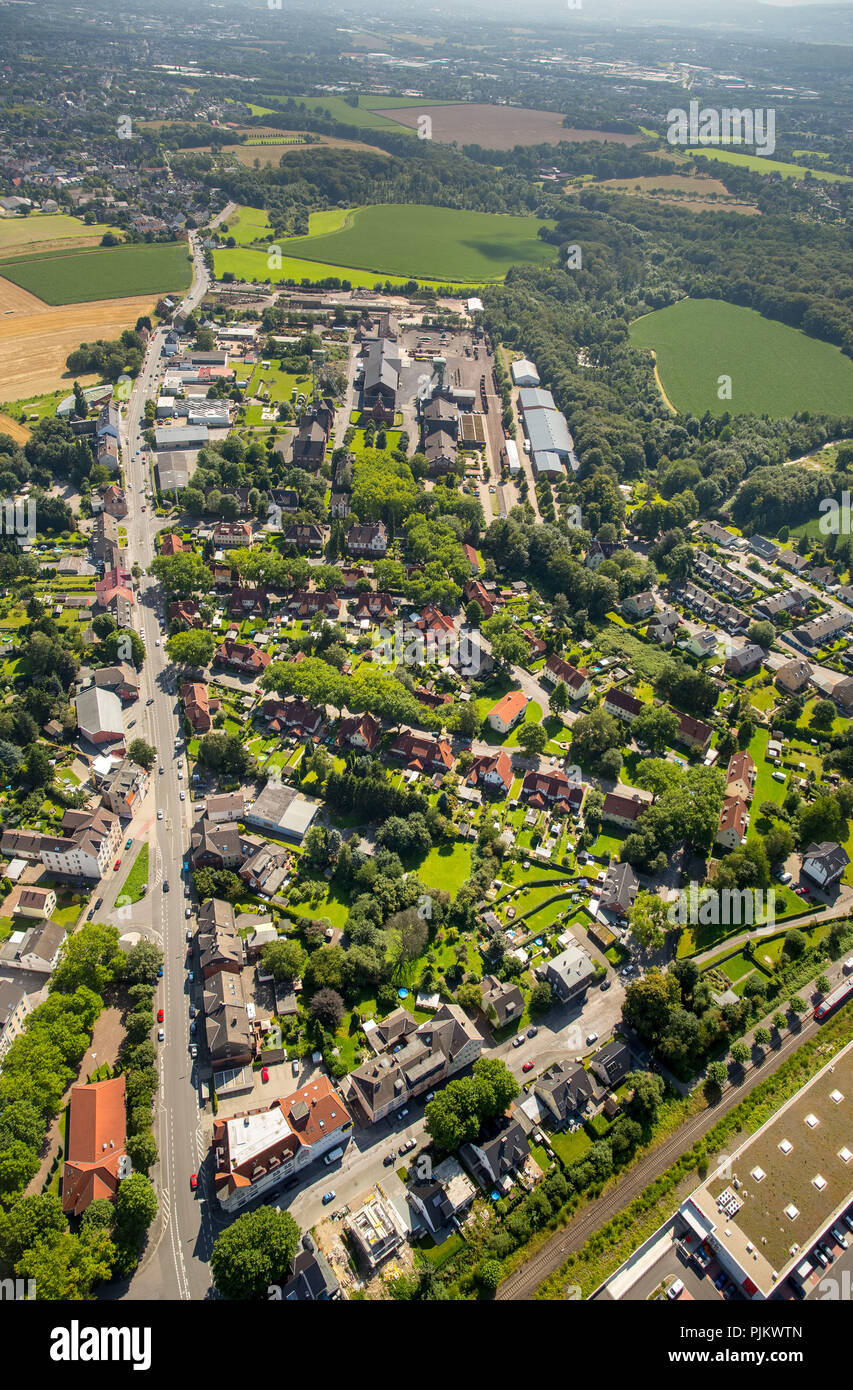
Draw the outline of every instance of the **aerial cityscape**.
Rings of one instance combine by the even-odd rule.
[[[661,1306],[656,1329],[749,1324],[756,1304],[783,1329],[853,1288],[853,4],[725,4],[706,14],[660,0],[368,10],[264,0],[0,3],[0,772],[0,1281],[4,1300],[79,1304],[128,1329],[160,1302],[563,1302]],[[49,1355],[55,1360],[123,1359],[73,1311]],[[726,1360],[771,1361],[747,1339]]]

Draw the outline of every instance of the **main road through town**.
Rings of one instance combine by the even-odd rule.
[[[155,1117],[155,1133],[161,1157],[154,1175],[160,1204],[149,1247],[126,1295],[133,1299],[204,1299],[210,1286],[209,1255],[214,1235],[207,1195],[199,1182],[199,1191],[191,1191],[190,1176],[201,1169],[202,1139],[198,1076],[189,1053],[188,987],[183,859],[189,842],[190,802],[180,797],[188,782],[184,755],[175,751],[180,725],[179,698],[164,649],[167,616],[160,586],[146,573],[154,557],[154,540],[160,523],[154,511],[147,448],[143,441],[145,401],[156,396],[165,327],[152,333],[142,367],[125,408],[122,432],[125,492],[129,511],[126,520],[128,565],[138,564],[144,572],[138,586],[135,625],[145,636],[147,657],[143,670],[141,696],[145,701],[138,732],[157,748],[158,760],[153,780],[157,811],[150,847],[151,871],[147,902],[153,934],[164,954],[164,973],[154,1005],[165,1010],[164,1041],[158,1044],[159,1087]],[[186,314],[201,302],[209,280],[198,239],[192,235],[193,283],[180,308]]]

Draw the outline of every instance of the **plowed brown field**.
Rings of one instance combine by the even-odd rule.
[[[65,367],[66,356],[84,341],[116,338],[124,328],[133,327],[139,315],[151,314],[158,296],[142,296],[52,307],[0,276],[0,380],[4,400],[17,400],[59,388],[68,378]]]

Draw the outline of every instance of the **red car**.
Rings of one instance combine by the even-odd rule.
[[[196,1173],[192,1173],[190,1177],[190,1182],[191,1190],[196,1191],[198,1184],[198,1179]]]
[[[158,1011],[157,1015],[157,1019],[158,1023],[164,1022],[164,1009],[161,1007]]]
[[[120,858],[115,861],[114,867],[114,871],[116,871],[120,868],[121,864],[121,860]]]
[[[267,1083],[269,1080],[269,1074],[268,1067],[264,1066],[261,1073],[262,1082]]]
[[[526,1073],[533,1069],[534,1064],[533,1061],[527,1061],[523,1066],[522,1070]]]
[[[147,510],[145,505],[144,504],[141,508],[141,511],[144,512]]]

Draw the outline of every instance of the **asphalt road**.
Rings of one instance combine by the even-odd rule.
[[[161,1158],[155,1176],[161,1207],[149,1250],[127,1294],[134,1299],[203,1299],[210,1283],[208,1260],[214,1232],[206,1196],[190,1190],[190,1175],[200,1170],[203,1153],[198,1087],[189,1051],[188,993],[182,868],[191,820],[189,800],[181,801],[180,791],[187,788],[186,760],[175,758],[175,742],[179,729],[179,703],[164,648],[166,623],[162,595],[156,582],[145,574],[138,588],[135,623],[146,639],[147,657],[143,670],[137,731],[157,748],[164,774],[154,771],[152,785],[158,819],[152,817],[150,835],[152,875],[146,900],[149,927],[164,951],[164,974],[154,1006],[165,1010],[165,1042],[158,1044],[160,1081],[155,1128]],[[123,430],[125,490],[129,509],[126,520],[128,561],[147,571],[154,556],[154,538],[161,525],[144,493],[151,489],[147,452],[143,439],[145,400],[155,395],[165,328],[153,332],[142,368],[125,408]],[[193,240],[193,283],[180,308],[187,312],[199,305],[207,286],[207,273],[197,240]]]

